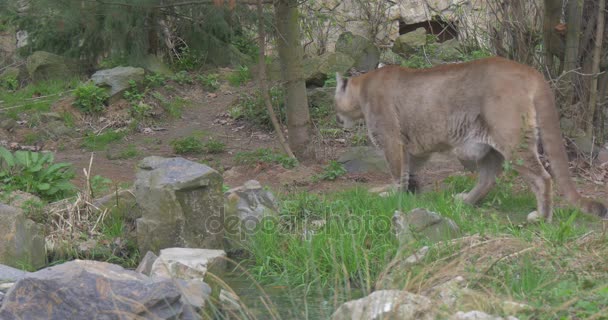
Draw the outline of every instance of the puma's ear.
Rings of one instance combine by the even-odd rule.
[[[346,89],[348,78],[343,78],[337,71],[336,73],[336,85],[337,83],[336,90],[338,92],[344,92]]]

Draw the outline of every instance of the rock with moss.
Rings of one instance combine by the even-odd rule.
[[[343,164],[348,173],[356,174],[374,172],[382,172],[387,173],[389,172],[383,152],[379,148],[364,146],[360,146],[351,148],[343,153],[337,161]]]
[[[448,218],[444,217],[437,213],[425,209],[417,208],[406,214],[396,212],[395,215],[401,214],[405,223],[409,228],[408,232],[412,231],[415,236],[427,239],[433,242],[437,242],[452,239],[460,235],[460,231],[455,222]]]
[[[137,84],[141,84],[144,79],[145,71],[143,68],[129,67],[114,67],[116,68],[100,70],[94,73],[91,77],[92,82],[98,86],[107,88],[110,96],[110,102],[114,101],[121,97],[123,92],[131,88],[130,82],[133,81]]]
[[[392,51],[401,56],[406,57],[411,55],[417,53],[422,46],[426,45],[427,37],[427,31],[423,28],[419,28],[414,31],[409,32],[400,36],[396,39],[392,48]]]
[[[76,66],[66,58],[55,54],[43,51],[36,51],[26,59],[26,69],[30,78],[34,81],[39,81],[53,79],[64,79],[74,74],[76,70]]]
[[[330,77],[335,77],[335,73],[338,72],[344,74],[355,65],[355,60],[348,55],[338,52],[334,52],[332,53],[327,53],[320,56],[307,59],[304,60],[303,67],[304,76],[306,81],[306,84],[320,87],[324,85],[326,79]]]
[[[460,42],[456,39],[451,39],[437,44],[437,48],[436,51],[439,58],[444,61],[458,61],[462,56],[460,49]]]
[[[135,196],[141,217],[136,220],[137,239],[140,252],[150,251],[157,253],[162,249],[172,247],[223,249],[224,223],[224,213],[222,188],[223,182],[222,176],[216,171],[205,165],[179,158],[165,158],[152,156],[143,159],[139,164],[135,185]]]
[[[249,238],[257,228],[264,218],[278,216],[278,204],[272,192],[263,188],[259,182],[255,180],[249,180],[241,186],[231,189],[225,193],[225,206],[226,228],[225,234],[226,244],[226,250],[234,254],[238,254],[241,249],[243,249]]]
[[[367,71],[375,69],[379,62],[380,56],[380,52],[373,42],[361,36],[352,34],[351,32],[345,32],[340,35],[335,45],[335,51],[345,54],[355,59],[354,68],[360,71]]]
[[[334,95],[336,88],[334,87],[321,87],[307,90],[307,94],[309,106],[313,107],[333,109],[334,101]]]
[[[17,208],[0,203],[0,234],[2,234],[2,241],[0,241],[0,263],[15,267],[19,267],[38,268],[45,265],[46,261],[46,257],[43,227],[31,220],[27,219],[22,210]]]

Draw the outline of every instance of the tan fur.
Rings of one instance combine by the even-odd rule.
[[[551,177],[543,167],[538,158],[537,146],[539,135],[550,162],[553,177],[566,199],[586,212],[600,216],[606,216],[606,208],[603,204],[581,197],[571,180],[552,92],[541,74],[532,68],[503,58],[488,58],[466,63],[445,65],[427,69],[417,70],[394,66],[388,66],[348,80],[337,75],[336,108],[339,121],[349,126],[361,119],[365,120],[371,140],[383,149],[395,183],[403,190],[407,190],[410,169],[426,160],[431,153],[452,150],[462,162],[476,163],[479,172],[478,183],[469,193],[459,195],[466,203],[476,203],[486,195],[495,183],[495,177],[501,173],[503,161],[508,160],[527,182],[537,198],[537,211],[549,222],[552,217],[552,186]]]

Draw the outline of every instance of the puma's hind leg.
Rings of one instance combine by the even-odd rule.
[[[502,173],[502,165],[504,161],[504,157],[500,153],[493,149],[491,149],[484,157],[477,162],[476,167],[477,165],[478,175],[477,182],[473,189],[466,193],[458,194],[456,197],[471,205],[475,204],[484,198],[494,186],[496,182],[496,177]]]
[[[542,164],[539,159],[535,144],[534,146],[520,150],[517,152],[512,160],[514,169],[521,175],[535,195],[537,206],[537,214],[547,222],[551,222],[552,218],[552,181],[551,177]]]

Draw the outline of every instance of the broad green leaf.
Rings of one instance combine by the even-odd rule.
[[[29,161],[28,152],[19,150],[21,151],[16,151],[14,154],[15,159],[15,163],[18,167],[19,166],[27,168]]]
[[[15,162],[14,157],[10,151],[3,147],[0,147],[0,161],[2,161],[7,164],[6,165],[8,169],[12,168],[15,164]]]

